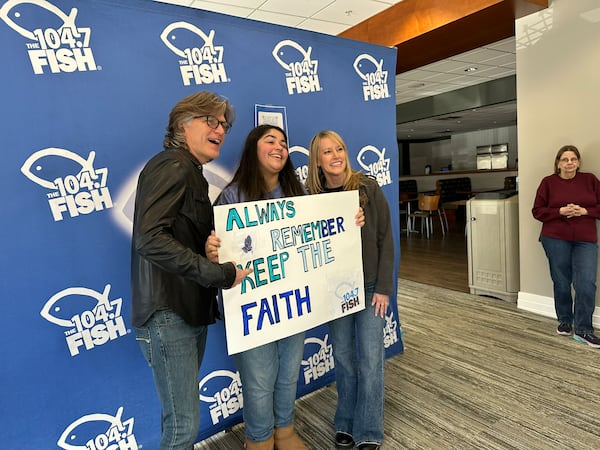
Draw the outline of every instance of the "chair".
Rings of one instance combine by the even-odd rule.
[[[404,215],[406,219],[406,231],[408,236],[412,230],[410,226],[410,216],[411,210],[416,203],[418,192],[417,182],[415,179],[399,180],[399,210],[401,223]]]
[[[421,221],[421,232],[422,234],[425,227],[427,239],[433,232],[433,223],[432,216],[437,212],[439,217],[442,231],[442,234],[445,235],[445,231],[444,222],[442,218],[442,214],[438,208],[440,197],[439,195],[420,195],[418,199],[418,209],[415,211],[410,213],[409,216],[411,221],[410,228],[414,230],[414,222],[415,218],[419,218]]]
[[[445,233],[449,231],[448,221],[447,216],[445,210],[441,201],[438,204],[438,210],[437,210],[441,225],[442,235],[445,236]]]

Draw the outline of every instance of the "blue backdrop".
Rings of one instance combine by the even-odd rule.
[[[308,142],[319,129],[335,129],[345,138],[352,152],[354,167],[376,176],[387,197],[399,243],[397,146],[395,132],[394,72],[396,65],[396,50],[314,33],[187,8],[138,0],[125,2],[106,0],[0,1],[0,40],[3,148],[0,182],[6,197],[3,213],[1,294],[5,311],[0,317],[2,365],[0,369],[2,431],[2,448],[86,450],[156,448],[160,432],[160,411],[151,374],[133,337],[129,320],[129,269],[132,205],[138,171],[151,156],[160,151],[170,109],[182,97],[207,88],[229,98],[237,110],[237,119],[218,160],[206,166],[213,199],[233,174],[246,134],[254,126],[257,103],[285,113],[292,159],[301,178],[306,174]],[[241,386],[232,361],[227,357],[223,323],[210,327],[208,348],[199,378],[201,410],[201,439],[241,421]],[[326,325],[308,332],[297,395],[301,396],[333,381],[333,358]],[[388,357],[403,351],[398,313],[394,305],[386,320],[385,341]]]

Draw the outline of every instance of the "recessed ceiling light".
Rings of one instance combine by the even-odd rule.
[[[478,68],[476,67],[470,66],[472,67],[469,67],[463,70],[466,72],[473,72],[478,70]]]

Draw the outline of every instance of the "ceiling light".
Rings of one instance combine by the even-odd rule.
[[[466,72],[473,72],[478,70],[478,68],[476,67],[470,66],[472,67],[469,67],[463,70]]]

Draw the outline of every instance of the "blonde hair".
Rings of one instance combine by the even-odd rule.
[[[347,147],[343,139],[337,132],[330,130],[324,130],[317,133],[312,139],[309,146],[309,161],[308,174],[306,182],[306,186],[310,194],[317,194],[325,191],[326,180],[321,168],[318,165],[319,147],[322,139],[329,138],[345,150],[344,151],[346,161],[343,184],[343,190],[357,190],[366,176],[362,173],[352,169]],[[360,197],[360,203],[362,207],[366,202],[366,197],[361,192]]]

